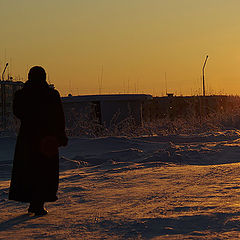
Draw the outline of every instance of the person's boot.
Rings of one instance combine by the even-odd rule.
[[[46,215],[48,212],[44,207],[44,202],[31,202],[29,207],[28,209],[28,213],[29,215],[40,216]]]
[[[35,216],[42,216],[48,214],[48,211],[47,210],[43,208],[44,209],[32,210],[28,210],[28,214],[31,215],[33,214]]]

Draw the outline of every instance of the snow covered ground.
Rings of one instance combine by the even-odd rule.
[[[15,137],[0,137],[0,239],[142,239],[240,239],[240,132],[233,130],[220,132],[179,136],[161,136],[130,138],[125,137],[85,138],[70,138],[69,146],[61,149],[59,200],[53,203],[45,204],[50,213],[43,217],[30,217],[26,215],[27,204],[19,203],[7,200],[12,159],[15,142]]]

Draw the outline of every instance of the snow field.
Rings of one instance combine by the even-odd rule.
[[[240,195],[240,157],[239,132],[235,130],[221,132],[175,136],[174,135],[130,138],[125,137],[85,138],[71,138],[68,148],[61,149],[60,170],[59,201],[45,204],[50,213],[43,217],[30,217],[26,215],[27,205],[7,200],[12,152],[14,148],[14,139],[5,137],[0,139],[1,143],[0,152],[2,159],[0,163],[0,239],[240,239]]]

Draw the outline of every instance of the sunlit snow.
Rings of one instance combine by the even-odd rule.
[[[15,142],[15,137],[0,137],[0,144],[0,239],[240,239],[240,138],[240,132],[233,130],[192,135],[139,137],[71,138],[68,147],[60,149],[60,171],[59,200],[53,203],[46,203],[49,214],[43,217],[30,217],[26,215],[27,204],[19,203],[7,200],[11,167]]]

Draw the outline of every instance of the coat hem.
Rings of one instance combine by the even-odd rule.
[[[30,199],[32,200],[29,199],[25,199],[15,198],[10,197],[12,198],[9,197],[8,200],[10,200],[20,202],[29,203],[34,200]],[[54,198],[48,199],[50,198],[46,199],[37,199],[40,200],[44,202],[54,202],[58,200],[58,197]]]

